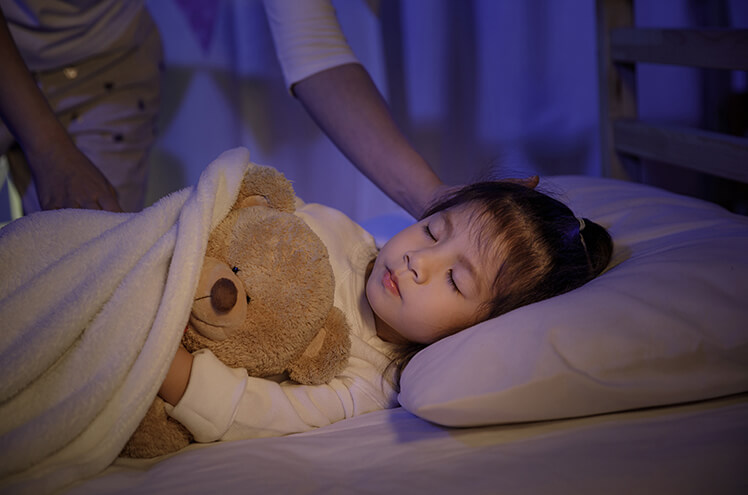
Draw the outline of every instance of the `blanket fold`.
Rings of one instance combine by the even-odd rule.
[[[82,210],[61,210],[37,213],[18,220],[0,230],[0,416],[0,490],[4,493],[47,493],[102,470],[114,460],[146,412],[166,374],[188,318],[210,231],[228,212],[236,199],[243,175],[250,165],[248,150],[239,148],[223,153],[206,168],[196,186],[174,193],[139,213],[127,214]]]

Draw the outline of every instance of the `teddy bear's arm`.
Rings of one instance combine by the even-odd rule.
[[[332,307],[321,329],[302,355],[289,365],[288,369],[290,378],[302,384],[320,384],[328,382],[338,374],[344,368],[348,361],[350,350],[350,345],[349,327],[344,315],[338,308]]]

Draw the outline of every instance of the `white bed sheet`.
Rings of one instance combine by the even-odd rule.
[[[201,493],[292,493],[297,494],[338,493],[425,493],[597,494],[636,493],[748,493],[748,394],[697,403],[568,420],[461,429],[443,428],[420,419],[401,408],[370,413],[304,434],[191,447],[159,462],[120,460],[100,475],[67,490],[68,495],[143,493],[183,494]]]

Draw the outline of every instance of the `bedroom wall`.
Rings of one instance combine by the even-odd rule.
[[[503,175],[558,174],[568,173],[597,174],[594,0],[416,0],[390,1],[338,0],[334,2],[349,42],[391,104],[400,125],[445,181],[456,183],[472,180],[496,169]],[[256,162],[276,166],[294,181],[298,193],[307,201],[321,201],[341,209],[359,222],[376,215],[400,210],[353,168],[323,136],[283,86],[260,0],[157,0],[148,3],[162,32],[166,60],[165,87],[160,137],[153,155],[150,201],[177,187],[195,182],[205,164],[223,150],[240,144],[249,147]]]

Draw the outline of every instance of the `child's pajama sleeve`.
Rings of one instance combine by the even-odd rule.
[[[308,386],[289,381],[278,383],[271,380],[249,377],[243,369],[231,369],[222,364],[209,350],[196,352],[188,387],[183,397],[170,414],[192,432],[197,442],[204,442],[275,436],[306,431],[371,411],[392,407],[392,390],[373,365],[360,358],[352,357],[346,369],[328,384]]]

